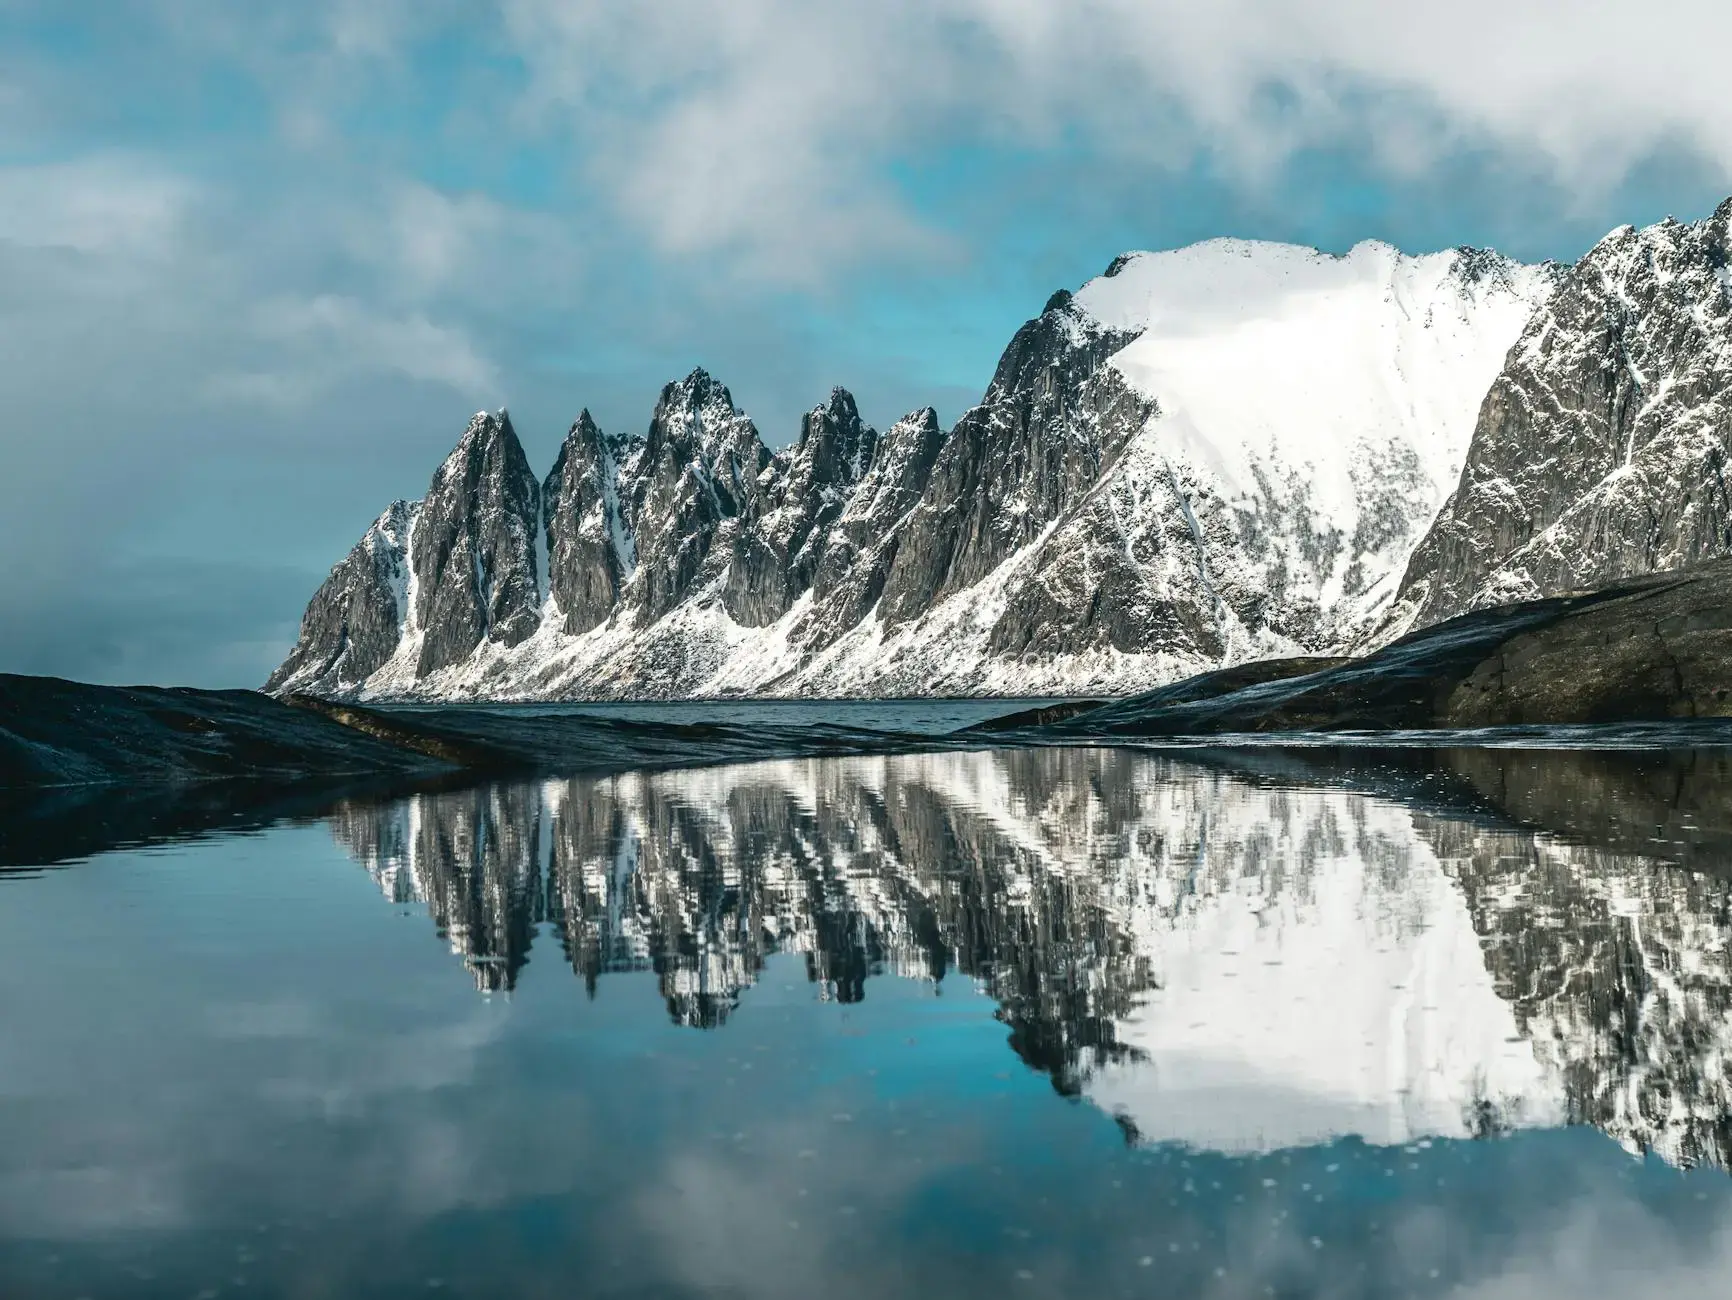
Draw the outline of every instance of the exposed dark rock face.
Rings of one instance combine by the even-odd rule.
[[[636,565],[635,537],[620,495],[620,462],[634,450],[631,441],[604,436],[585,409],[571,428],[542,490],[549,575],[549,595],[563,615],[565,631],[581,635],[606,621],[612,614]]]
[[[1732,502],[1724,475],[1732,437],[1732,199],[1705,221],[1615,230],[1586,255],[1527,326],[1485,400],[1459,485],[1409,563],[1398,604],[1401,615],[1422,625],[1480,606],[1602,585],[1620,578],[1686,566],[1732,552]]]
[[[420,506],[399,500],[388,508],[318,590],[303,617],[298,642],[285,662],[275,671],[264,689],[273,691],[292,678],[299,679],[303,690],[336,694],[355,688],[387,663],[399,645],[407,612],[408,554],[411,534]]]
[[[646,626],[672,610],[696,589],[721,579],[728,579],[729,607],[749,616],[759,587],[749,571],[736,580],[731,572],[741,531],[763,515],[771,502],[771,456],[750,419],[737,409],[727,388],[700,369],[663,389],[645,439],[629,455],[622,473],[625,507],[636,540],[637,565],[625,597],[637,626]]]
[[[330,575],[309,604],[295,648],[267,683],[267,690],[345,696],[391,664],[400,652],[414,660],[394,670],[410,681],[464,661],[485,641],[509,648],[525,641],[540,623],[542,602],[536,553],[541,494],[506,412],[477,414],[439,470],[422,502],[393,504]]]
[[[882,617],[891,624],[921,616],[940,598],[977,583],[1074,505],[1098,481],[1103,467],[1155,410],[1153,402],[1131,398],[1116,374],[1104,371],[1107,360],[1135,336],[1099,328],[1074,307],[1070,295],[1062,291],[1051,298],[1041,316],[1023,325],[1007,348],[981,404],[963,415],[933,467],[920,503],[904,525],[902,543],[885,582]]]
[[[898,420],[876,443],[869,463],[827,535],[813,574],[814,611],[800,631],[814,645],[854,627],[878,602],[902,544],[904,522],[919,503],[947,440],[930,406]]]
[[[871,469],[878,439],[876,431],[862,422],[852,395],[837,387],[826,405],[814,408],[803,417],[799,440],[779,464],[778,505],[763,525],[761,550],[782,572],[780,607],[767,606],[759,611],[761,624],[783,613],[813,582],[832,540],[832,530],[850,504],[856,489]],[[774,589],[774,582],[767,578],[761,585]]]
[[[1229,649],[1224,628],[1228,607],[1209,571],[1208,553],[1224,539],[1205,535],[1192,508],[1192,495],[1166,465],[1138,464],[1099,483],[1039,546],[1027,567],[1028,578],[1013,585],[989,638],[991,649],[1008,656],[1037,658],[1102,650],[1133,654],[1169,654],[1217,661]],[[1109,373],[1094,388],[1095,397],[1105,399],[1099,426],[1135,431],[1153,412]],[[1234,609],[1252,627],[1266,623],[1257,610]]]
[[[528,638],[539,622],[540,595],[535,542],[540,525],[540,490],[506,412],[478,414],[436,475],[418,516],[410,559],[414,582],[413,623],[423,634],[417,672],[422,676],[465,660],[483,640],[511,647]]]
[[[947,433],[928,409],[878,435],[841,388],[805,416],[796,443],[773,453],[725,386],[700,369],[664,388],[644,435],[606,435],[586,413],[573,425],[544,484],[536,488],[503,416],[472,424],[422,507],[405,563],[414,577],[392,641],[388,604],[365,556],[351,556],[313,601],[299,643],[270,688],[365,698],[675,697],[696,694],[1115,694],[1250,660],[1333,653],[1461,608],[1695,560],[1732,548],[1732,512],[1717,485],[1731,368],[1724,266],[1729,205],[1709,223],[1616,234],[1568,275],[1471,249],[1413,259],[1378,244],[1342,256],[1233,241],[1115,260],[1108,276],[1054,297],[1011,339],[983,396]],[[1482,411],[1463,485],[1408,563],[1465,451],[1474,401],[1502,358],[1506,368]],[[1566,282],[1512,352],[1506,345],[1561,278]],[[535,538],[546,538],[547,594],[536,593]],[[1245,302],[1207,300],[1214,278],[1240,287]],[[1569,561],[1561,528],[1598,560]],[[1402,603],[1388,612],[1405,565]],[[1218,403],[1227,388],[1254,398]]]

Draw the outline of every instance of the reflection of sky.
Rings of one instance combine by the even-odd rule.
[[[1634,1161],[1593,1130],[1531,1131],[1506,1140],[1376,1148],[1353,1138],[1241,1159],[1172,1145],[1130,1148],[1102,1110],[1064,1100],[1011,1053],[990,1005],[968,982],[871,981],[863,1004],[819,1003],[798,960],[777,957],[722,1031],[675,1028],[650,974],[608,976],[590,1002],[580,981],[548,970],[509,998],[480,999],[417,908],[391,907],[320,827],[283,827],[262,836],[103,859],[0,889],[0,961],[9,990],[0,1062],[0,1293],[194,1294],[244,1279],[295,1295],[421,1290],[431,1278],[458,1294],[1045,1295],[1144,1293],[1432,1294],[1618,1295],[1710,1286],[1728,1261],[1728,1180]],[[536,942],[533,961],[560,962],[551,934]]]

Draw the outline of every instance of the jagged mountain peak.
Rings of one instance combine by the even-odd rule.
[[[540,520],[540,489],[504,407],[495,412],[478,414],[435,477],[417,520],[418,543],[411,552],[413,607],[409,614],[421,635],[416,671],[424,676],[465,660],[484,641],[512,647],[529,637],[539,619],[540,585],[535,556]]]
[[[632,439],[606,436],[585,407],[571,426],[541,490],[543,527],[548,573],[548,613],[556,615],[566,634],[582,635],[611,617],[636,565],[636,546],[628,500],[621,495],[621,465],[635,445]]]
[[[803,418],[800,442],[806,441],[809,429],[814,421],[826,419],[839,424],[856,422],[860,419],[856,399],[849,390],[841,386],[834,386],[826,401],[811,408]]]
[[[550,483],[561,474],[564,463],[572,457],[587,461],[603,457],[622,459],[628,454],[634,442],[641,442],[643,437],[620,433],[610,434],[605,432],[585,406],[569,427],[557,453],[554,467],[546,482]],[[544,486],[545,504],[551,506],[551,490]]]
[[[721,459],[756,461],[755,475],[769,456],[751,419],[737,407],[729,389],[701,368],[696,368],[683,379],[667,384],[662,390],[645,440],[652,460],[668,454],[686,463],[713,467]]]
[[[1520,293],[1527,279],[1536,278],[1554,287],[1568,273],[1567,264],[1550,260],[1534,264],[1524,264],[1493,249],[1462,245],[1455,249],[1452,273],[1455,280],[1468,293],[1496,291]]]
[[[421,503],[400,498],[395,500],[377,517],[363,540],[374,537],[387,538],[398,543],[406,540],[406,531]]]
[[[695,367],[682,379],[671,381],[663,387],[658,404],[658,414],[662,409],[685,408],[694,410],[703,409],[715,409],[736,414],[738,410],[729,389],[702,367]]]
[[[498,459],[515,469],[518,462],[527,469],[527,461],[507,410],[503,407],[495,412],[481,411],[472,416],[458,441],[441,465],[434,479],[435,485],[455,478],[474,478],[489,460]]]
[[[845,388],[835,387],[825,404],[814,407],[802,417],[800,433],[790,458],[791,471],[796,481],[846,487],[860,481],[870,465],[877,440],[876,431],[862,421],[854,397]]]
[[[409,544],[415,575],[401,653],[352,694],[500,696],[1130,690],[1247,656],[1331,649],[1385,608],[1412,545],[1458,476],[1480,398],[1556,274],[1473,249],[1413,257],[1371,240],[1343,254],[1248,240],[1217,240],[1163,252],[1127,252],[1082,287],[1055,293],[1009,342],[981,399],[947,431],[928,407],[874,432],[844,387],[808,411],[786,447],[773,454],[725,385],[701,367],[664,386],[643,435],[605,435],[586,410],[573,422],[545,484],[502,490],[521,481],[505,416],[485,417],[457,474],[436,481]],[[458,536],[517,539],[520,516],[546,545],[546,594],[505,618],[491,606],[500,572],[535,575],[535,546],[477,567]],[[475,616],[454,640],[439,630],[451,613],[432,609],[423,565],[460,575],[468,555]]]
[[[903,416],[891,426],[892,430],[911,428],[926,430],[937,430],[941,427],[936,407],[928,405],[917,409]]]
[[[507,408],[503,407],[491,412],[484,410],[476,412],[471,418],[464,432],[463,440],[478,437],[509,437],[513,438],[517,436]]]
[[[905,415],[877,437],[870,462],[848,502],[842,518],[844,525],[856,525],[861,542],[883,540],[872,535],[873,530],[886,534],[917,504],[948,435],[941,427],[935,408],[927,406]]]
[[[1132,334],[1099,321],[1069,290],[1061,289],[1051,295],[1039,315],[1022,324],[1001,356],[993,377],[977,411],[1008,403],[1040,402],[1061,391],[1071,390],[1094,374],[1107,357],[1131,340]]]
[[[387,664],[399,644],[408,609],[408,554],[420,503],[398,499],[385,509],[344,559],[335,565],[304,613],[297,645],[265,684],[268,691],[293,690],[332,695],[357,688]]]

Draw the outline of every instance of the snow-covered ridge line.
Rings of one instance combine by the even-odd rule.
[[[1384,615],[1412,550],[1459,476],[1482,397],[1558,273],[1473,249],[1413,257],[1371,241],[1339,257],[1286,245],[1220,239],[1171,252],[1128,254],[1074,293],[1060,292],[1012,338],[982,399],[948,431],[925,409],[878,433],[841,388],[807,415],[794,445],[772,452],[724,386],[701,370],[665,387],[644,435],[605,435],[584,411],[544,481],[531,476],[506,412],[478,415],[436,477],[413,528],[370,537],[336,569],[309,607],[299,642],[267,687],[359,698],[504,699],[635,696],[959,694],[1134,691],[1231,660],[1335,648],[1365,634]],[[383,549],[414,593],[403,596],[357,556]]]

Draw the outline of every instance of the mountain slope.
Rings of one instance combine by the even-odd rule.
[[[1226,661],[1324,649],[1361,635],[1383,615],[1411,549],[1459,474],[1481,398],[1556,273],[1470,249],[1413,258],[1371,242],[1338,257],[1284,245],[1220,240],[1169,253],[1126,255],[1074,294],[1061,291],[1013,337],[982,400],[946,434],[928,409],[877,433],[842,389],[805,417],[797,444],[772,453],[725,388],[701,370],[664,389],[644,437],[605,435],[584,412],[539,489],[506,451],[463,458],[499,479],[481,490],[492,520],[473,544],[500,558],[438,606],[420,593],[434,568],[419,524],[399,549],[416,588],[389,661],[345,650],[345,627],[379,624],[390,611],[351,555],[313,599],[298,645],[269,687],[357,697],[476,698],[793,694],[1036,693],[1143,689]],[[537,608],[526,607],[537,556],[519,540],[524,518],[538,519],[550,572]],[[446,498],[439,479],[420,517]]]
[[[1614,230],[1564,276],[1556,293],[1528,324],[1485,399],[1458,487],[1408,565],[1391,630],[1440,620],[1483,605],[1556,594],[1732,553],[1732,503],[1725,477],[1732,427],[1732,199],[1706,221]]]

